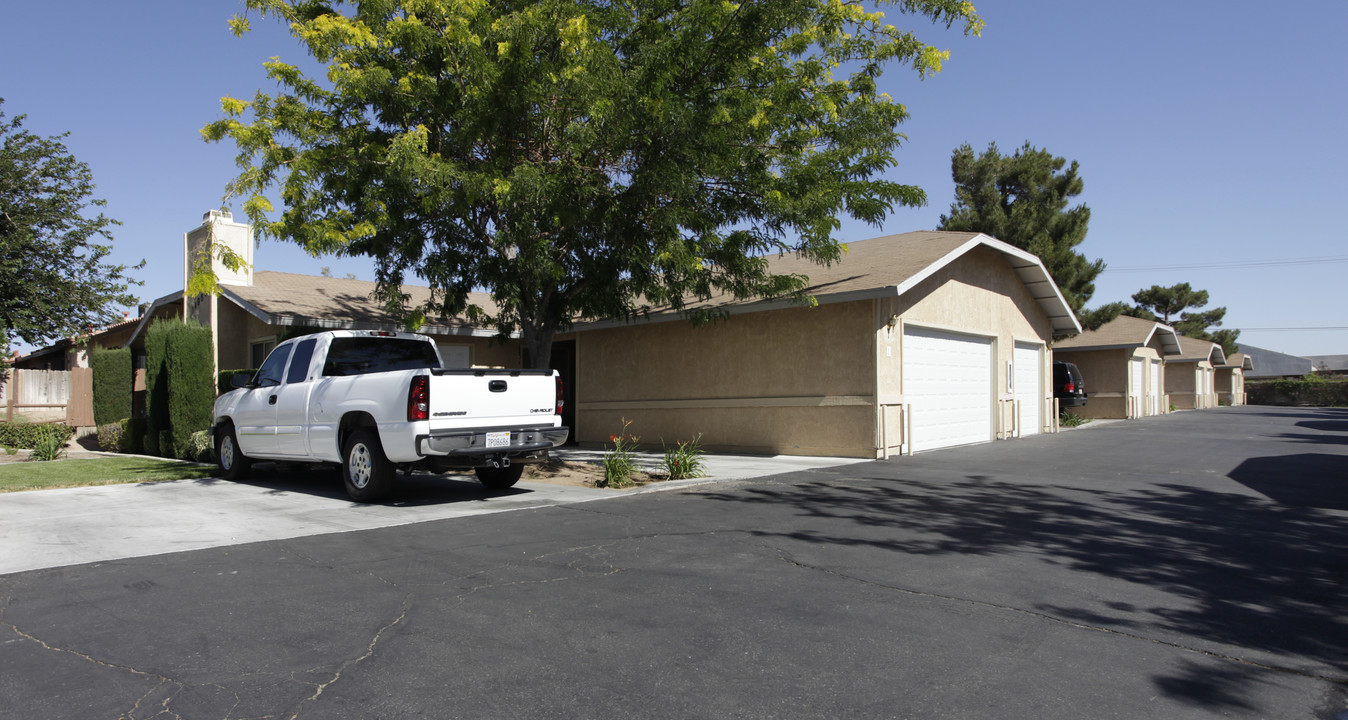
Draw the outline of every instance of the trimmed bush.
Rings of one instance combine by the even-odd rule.
[[[1333,377],[1329,379],[1313,374],[1302,378],[1266,380],[1250,380],[1246,382],[1247,403],[1254,405],[1343,407],[1348,406],[1348,378]]]
[[[162,456],[167,454],[167,448],[161,448],[159,441],[161,431],[166,430],[169,419],[168,388],[168,378],[165,369],[167,358],[166,353],[168,336],[174,326],[184,324],[179,320],[159,320],[150,324],[146,331],[145,339],[146,361],[146,424],[143,446],[146,453],[151,455]]]
[[[216,382],[218,394],[223,394],[235,389],[232,385],[232,379],[235,374],[246,374],[251,377],[256,375],[257,369],[238,369],[236,370],[223,370],[218,373]]]
[[[145,453],[144,444],[144,437],[146,433],[146,418],[125,418],[120,421],[122,429],[122,452],[137,454]]]
[[[121,421],[97,426],[97,438],[100,450],[107,452],[124,452],[125,432],[125,421]]]
[[[152,324],[146,332],[146,353],[147,413],[144,437],[145,451],[150,454],[168,457],[186,458],[191,449],[191,433],[209,428],[215,393],[213,370],[213,350],[210,330],[197,324],[174,320],[162,320]]]
[[[191,440],[193,433],[207,430],[211,423],[214,400],[216,396],[213,376],[213,350],[210,330],[200,325],[180,323],[169,334],[166,342],[169,416],[168,427],[170,448],[165,448],[161,442],[160,452],[170,450],[173,456],[182,459],[192,459],[193,445]]]
[[[89,358],[93,382],[93,407],[95,424],[100,427],[116,422],[131,415],[134,378],[131,349],[127,348],[107,349],[94,347]]]
[[[64,424],[44,424],[22,422],[18,423],[0,423],[0,446],[12,448],[19,448],[32,449],[54,437],[59,439],[59,444],[64,445],[74,434],[74,429]]]

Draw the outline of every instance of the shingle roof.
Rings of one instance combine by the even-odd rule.
[[[1082,330],[1078,321],[1040,260],[1031,254],[982,233],[939,231],[916,231],[846,243],[848,251],[836,262],[826,267],[794,254],[768,257],[770,271],[776,274],[798,274],[808,277],[807,292],[823,303],[902,295],[947,265],[975,248],[986,247],[1000,252],[1025,284],[1052,322],[1055,335],[1075,334]],[[733,313],[765,311],[788,305],[786,300],[737,300],[727,294],[702,303],[691,303],[689,308],[718,307]],[[589,323],[589,327],[607,326],[614,323]]]
[[[1180,355],[1181,349],[1177,334],[1171,326],[1155,321],[1121,315],[1095,330],[1083,332],[1077,336],[1054,342],[1054,351],[1090,350],[1135,348],[1146,346],[1155,337],[1160,339],[1164,356]]]
[[[1306,375],[1312,372],[1312,362],[1308,359],[1241,343],[1238,347],[1239,351],[1251,357],[1254,364],[1254,370],[1246,375],[1249,377],[1285,377]]]
[[[1238,352],[1227,356],[1227,362],[1221,367],[1239,367],[1246,371],[1253,370],[1253,362],[1251,357],[1244,353]]]
[[[258,271],[253,274],[253,286],[223,286],[224,295],[264,321],[273,324],[286,324],[365,329],[380,329],[393,326],[394,322],[382,303],[372,298],[376,286],[375,282],[270,271]],[[440,318],[430,322],[423,331],[439,334],[494,333],[476,327],[465,318]],[[427,287],[404,285],[401,292],[409,296],[409,305],[414,306],[427,300],[431,291]],[[469,302],[479,306],[489,313],[496,313],[497,307],[488,294],[474,292],[469,294]]]
[[[1226,363],[1226,356],[1220,344],[1180,335],[1179,339],[1182,351],[1178,357],[1172,358],[1167,357],[1167,362],[1195,362],[1207,360],[1214,365],[1221,365]]]

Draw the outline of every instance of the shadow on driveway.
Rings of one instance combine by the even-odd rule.
[[[464,475],[417,472],[409,474],[399,472],[390,497],[377,505],[406,507],[425,506],[459,502],[477,502],[485,499],[529,494],[530,490],[522,488],[512,488],[502,491],[488,490],[471,474]],[[266,490],[272,494],[295,493],[336,500],[349,500],[339,470],[334,466],[258,462],[246,478],[233,482]],[[352,505],[363,505],[350,500]]]

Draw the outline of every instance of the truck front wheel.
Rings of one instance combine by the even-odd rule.
[[[236,481],[248,474],[251,467],[251,460],[245,456],[239,448],[233,424],[226,424],[217,431],[215,453],[220,476],[229,481]]]
[[[376,431],[371,428],[362,428],[354,431],[346,439],[343,449],[342,476],[349,496],[359,502],[375,502],[387,496],[392,489],[396,470],[394,464],[387,459]]]
[[[512,464],[506,467],[502,468],[488,466],[475,468],[475,474],[482,485],[489,489],[496,490],[503,490],[514,486],[521,476],[524,468],[522,464]]]

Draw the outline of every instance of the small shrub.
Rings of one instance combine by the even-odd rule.
[[[4,453],[12,456],[17,454],[19,448],[12,447],[5,445],[0,445],[0,449],[3,449]]]
[[[640,437],[628,435],[626,430],[633,422],[624,418],[622,429],[619,434],[612,435],[609,440],[614,444],[614,448],[605,455],[604,462],[605,475],[601,483],[597,483],[600,487],[619,488],[629,487],[635,484],[631,476],[635,466],[634,448],[639,443]]]
[[[146,433],[146,422],[143,418],[128,418],[120,421],[123,429],[122,442],[122,452],[134,454],[144,454],[144,437]]]
[[[51,429],[40,433],[29,457],[30,461],[54,461],[65,455],[65,443],[70,437],[55,429]]]
[[[705,463],[700,443],[702,436],[700,432],[692,441],[679,441],[675,446],[665,446],[662,439],[662,446],[664,450],[664,464],[669,480],[675,480],[702,477],[705,473]]]
[[[125,441],[125,420],[97,426],[97,437],[99,448],[107,452],[124,452],[123,446]]]
[[[1069,411],[1064,411],[1060,416],[1059,422],[1062,427],[1075,428],[1090,422],[1090,420],[1075,414]]]
[[[209,431],[201,430],[191,434],[189,442],[187,459],[199,462],[214,462],[213,449],[213,442]]]
[[[13,448],[35,448],[40,441],[44,441],[49,434],[59,437],[60,444],[64,445],[74,434],[74,430],[63,424],[42,424],[26,422],[0,423],[0,445]]]

